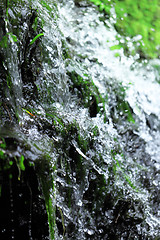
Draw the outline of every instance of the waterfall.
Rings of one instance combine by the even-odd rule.
[[[111,50],[112,46],[116,44],[117,33],[114,27],[114,18],[110,19],[104,18],[104,14],[99,12],[95,6],[87,1],[79,1],[23,0],[13,2],[7,1],[7,6],[4,0],[0,5],[2,9],[0,21],[2,26],[0,40],[0,110],[1,114],[0,123],[0,180],[2,216],[1,239],[17,239],[25,235],[27,239],[120,239],[159,239],[160,222],[159,217],[160,212],[159,197],[160,189],[159,182],[160,160],[159,154],[160,150],[160,107],[159,60],[139,60],[138,53],[134,56],[127,56],[122,48]],[[130,45],[134,44],[130,38]]]

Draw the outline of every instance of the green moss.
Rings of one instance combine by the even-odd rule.
[[[120,83],[117,85],[113,86],[112,91],[113,98],[115,102],[115,106],[112,105],[110,112],[112,118],[114,122],[115,123],[119,123],[123,121],[124,121],[124,119],[128,121],[129,122],[135,123],[134,114],[134,113],[131,107],[126,99],[126,89],[129,88],[122,85],[124,84]]]
[[[70,179],[71,170],[70,165],[68,161],[65,161],[65,165],[66,175],[66,182],[68,185],[69,186],[70,186],[71,183],[71,177]],[[69,209],[70,208],[71,210],[72,205],[72,201],[71,197],[72,195],[72,191],[71,187],[69,187],[68,187],[66,193],[66,201]]]
[[[120,173],[121,173],[123,178],[126,182],[134,191],[138,192],[140,191],[134,184],[130,176],[129,176],[125,167],[125,162],[126,162],[124,158],[124,155],[118,151],[118,152],[114,150],[111,150],[111,155],[114,161],[113,162],[113,168],[112,168],[115,178],[118,177],[118,178],[120,177]],[[123,160],[123,163],[120,163],[118,159],[119,155]]]
[[[121,101],[118,105],[118,110],[123,113],[124,116],[126,116],[126,118],[128,121],[129,122],[135,123],[135,121],[132,115],[133,113],[128,103],[129,102],[124,101],[122,103]]]
[[[10,41],[17,42],[18,40],[16,36],[15,34],[14,36],[14,34],[10,32],[8,33],[1,38],[0,43],[0,47],[3,48],[7,48]]]
[[[77,93],[77,94],[80,99],[82,104],[84,104],[85,107],[89,106],[88,105],[90,93],[90,81],[89,83],[88,79],[84,79],[74,71],[67,73],[71,80],[71,81],[70,91],[73,93]]]
[[[13,86],[10,75],[8,75],[7,78],[7,85],[10,90],[12,89],[12,84]]]
[[[0,159],[4,159],[4,151],[0,149]]]
[[[41,4],[50,12],[54,11],[53,10],[46,2],[46,1],[41,0]]]
[[[6,34],[5,36],[3,36],[0,42],[0,47],[3,48],[7,48],[8,46],[8,38]]]
[[[50,236],[51,240],[54,240],[55,238],[55,220],[56,222],[55,213],[56,208],[54,205],[54,183],[53,174],[54,170],[51,165],[52,159],[51,161],[51,156],[47,153],[45,154],[44,154],[43,158],[36,163],[36,167],[37,173],[41,182],[42,189],[45,201],[46,208],[48,217],[48,221],[49,225]]]
[[[13,160],[9,158],[6,152],[7,146],[4,138],[0,138],[0,171],[6,171],[10,169],[11,169],[11,168],[13,164]]]
[[[34,30],[36,32],[39,26],[39,22],[38,13],[38,9],[37,12],[37,16],[36,16],[32,25],[32,27]]]
[[[51,240],[54,240],[55,238],[55,211],[53,207],[53,203],[51,198],[50,196],[47,200],[45,196],[45,201],[48,217],[48,221],[49,225],[50,233]]]
[[[106,122],[105,104],[105,100],[102,97],[98,90],[93,81],[88,75],[84,74],[83,77],[78,74],[78,73],[74,71],[67,72],[67,73],[70,79],[70,92],[77,95],[79,99],[79,104],[84,106],[84,107],[88,108],[90,116],[91,117],[97,117],[95,116],[99,113],[104,115],[104,122]],[[101,107],[99,106],[100,104],[101,106]]]
[[[65,42],[62,38],[61,44],[62,42],[62,55],[64,60],[67,59],[71,59],[71,57],[72,59],[71,54],[68,47],[67,48],[66,40]]]
[[[100,11],[104,11],[104,12],[111,17],[110,9],[114,6],[116,17],[115,27],[118,33],[125,37],[125,42],[123,43],[119,41],[119,43],[116,48],[124,48],[127,54],[133,54],[139,53],[141,57],[151,58],[155,58],[159,56],[160,52],[159,46],[160,44],[160,33],[159,29],[160,19],[160,2],[157,0],[151,1],[145,0],[141,1],[121,0],[122,1],[117,0],[113,0],[109,1],[105,0],[89,0],[98,6]],[[132,37],[134,46],[134,51],[129,49],[127,45],[128,43],[127,37]],[[137,40],[133,40],[135,36],[141,36],[141,39]],[[111,49],[115,49],[114,45]]]

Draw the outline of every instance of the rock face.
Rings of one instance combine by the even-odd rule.
[[[133,74],[136,83],[136,73],[124,65],[119,62],[105,45],[107,37],[113,29],[107,29],[103,22],[98,19],[103,17],[96,11],[95,7],[82,1],[71,2],[54,1],[22,1],[1,1],[0,6],[0,128],[0,194],[1,220],[0,239],[34,239],[139,239],[159,239],[159,195],[160,191],[159,180],[159,162],[157,151],[159,144],[155,136],[159,136],[159,116],[157,112],[149,112],[142,106],[144,97],[141,92],[125,82],[125,78]],[[117,69],[124,78],[124,82],[119,80],[116,74]],[[132,102],[132,97],[127,97],[127,90],[131,92],[136,100]],[[159,85],[154,85],[152,80],[151,86],[159,91]],[[144,76],[145,64],[141,70]],[[143,75],[137,80],[143,81]]]

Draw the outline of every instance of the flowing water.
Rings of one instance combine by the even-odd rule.
[[[41,239],[142,239],[160,239],[160,233],[160,110],[159,60],[139,60],[139,55],[126,57],[122,49],[111,52],[110,47],[116,44],[116,32],[113,26],[115,19],[114,9],[110,19],[105,19],[92,4],[84,1],[43,1],[37,0],[33,1],[14,2],[12,7],[8,8],[9,20],[4,20],[5,26],[2,32],[12,33],[17,36],[18,41],[14,41],[10,33],[9,47],[1,50],[1,72],[0,83],[4,90],[0,90],[1,98],[1,120],[0,137],[12,146],[2,151],[9,157],[16,159],[16,167],[19,171],[18,178],[23,177],[23,165],[17,163],[18,159],[24,159],[30,163],[30,168],[34,166],[38,179],[35,189],[42,189],[50,232],[50,237],[45,233],[41,234]],[[34,207],[42,215],[38,203],[42,204],[40,192],[34,197],[34,188],[29,177],[22,180],[27,182],[26,189],[18,193],[25,196],[25,191],[28,191],[28,211],[26,219],[21,219],[18,224],[23,227],[28,220],[26,233],[29,239],[35,239],[37,229],[43,226],[33,221],[35,213]],[[10,180],[9,190],[10,194],[10,207],[12,211],[12,230],[10,236],[15,240],[17,235],[14,223],[14,190],[12,181]],[[40,37],[33,44],[29,44],[34,37],[34,28],[45,35]],[[10,77],[7,85],[4,80],[6,75]],[[131,38],[128,46],[134,47]],[[35,175],[27,172],[34,179]],[[1,4],[4,10],[6,5]],[[34,200],[38,196],[39,201]],[[2,233],[6,231],[4,226]],[[117,51],[119,56],[115,57]]]

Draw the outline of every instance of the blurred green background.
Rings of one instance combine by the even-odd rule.
[[[160,0],[100,0],[89,0],[98,6],[99,10],[104,12],[106,17],[113,18],[114,26],[117,31],[117,40],[120,42],[110,49],[120,49],[122,46],[126,54],[134,55],[137,53],[139,53],[140,58],[146,58],[150,59],[154,58],[158,58],[160,54]],[[131,41],[135,47],[130,48],[130,44],[127,44]]]

